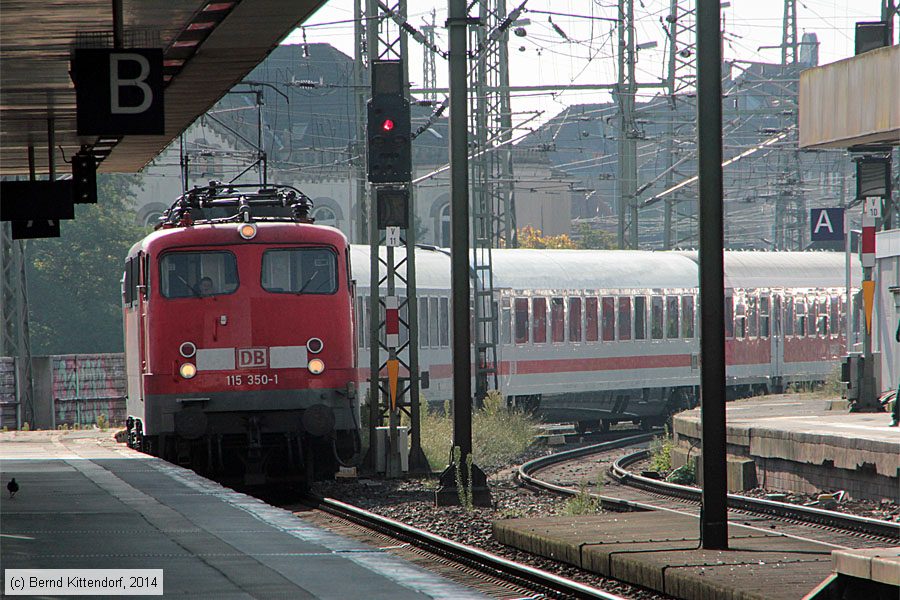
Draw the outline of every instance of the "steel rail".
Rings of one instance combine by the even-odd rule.
[[[727,494],[729,508],[800,521],[894,541],[900,540],[900,523],[892,522],[805,506],[731,494]],[[523,464],[518,471],[518,479],[528,485],[566,495],[576,495],[580,490],[556,485],[537,478],[534,473],[545,468],[573,459],[648,441],[653,436],[648,434],[585,447],[542,457]],[[649,450],[643,449],[617,459],[610,468],[610,473],[619,483],[650,492],[701,503],[701,488],[667,482],[632,473],[626,467],[649,456]],[[604,508],[615,510],[656,510],[659,508],[649,504],[625,500],[593,493],[592,496],[600,499]]]
[[[890,540],[900,540],[900,523],[892,522],[807,506],[750,497],[734,494],[727,494],[728,508],[765,514],[779,518],[787,518],[873,536],[883,537]],[[701,488],[671,483],[642,476],[628,471],[625,467],[648,457],[649,450],[641,450],[616,460],[610,469],[611,475],[623,484],[653,492],[682,498],[700,503]]]
[[[494,577],[501,578],[521,586],[567,597],[606,600],[625,600],[624,598],[529,566],[520,564],[489,553],[410,526],[394,520],[330,498],[307,496],[311,503],[320,510],[403,541],[422,549],[460,563]]]

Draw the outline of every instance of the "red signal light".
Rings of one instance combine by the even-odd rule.
[[[395,125],[393,120],[389,119],[385,119],[382,124],[382,130],[386,132],[393,130]]]

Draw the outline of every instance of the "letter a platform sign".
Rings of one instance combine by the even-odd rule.
[[[811,241],[839,241],[844,239],[844,208],[812,208],[810,212]]]
[[[163,54],[161,49],[76,49],[74,55],[72,70],[76,91],[78,135],[160,135],[165,133],[163,93]]]

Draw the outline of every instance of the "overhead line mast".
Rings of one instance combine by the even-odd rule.
[[[368,167],[368,211],[366,215],[370,253],[369,338],[370,359],[369,400],[369,449],[364,463],[373,471],[377,464],[377,428],[388,418],[389,436],[385,445],[385,470],[388,477],[401,474],[401,440],[398,429],[401,411],[410,419],[409,472],[428,472],[430,468],[421,446],[420,378],[415,256],[415,203],[410,178],[410,163],[406,162],[405,174],[379,178],[371,163]],[[380,96],[392,95],[408,102],[409,82],[407,52],[409,28],[402,25],[406,23],[406,0],[386,4],[378,0],[358,0],[365,3],[365,37],[356,37],[358,58],[365,55],[372,88],[372,108],[392,108],[378,102]],[[367,153],[372,163],[374,142],[385,144],[387,158],[396,155],[389,150],[392,143],[411,156],[411,140],[397,141],[391,131],[395,127],[409,137],[409,110],[406,104],[403,128],[398,121],[385,126],[381,136],[373,136],[367,120],[362,127],[369,146]],[[375,77],[375,61],[395,64],[382,66],[383,82]],[[377,114],[368,108],[358,113],[358,121],[363,122],[362,114]],[[406,289],[402,297],[397,286]]]

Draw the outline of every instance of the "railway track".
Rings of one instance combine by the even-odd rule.
[[[451,540],[336,500],[306,495],[304,500],[309,506],[339,519],[377,533],[401,544],[411,545],[427,555],[431,555],[430,560],[453,565],[455,569],[492,582],[495,587],[521,590],[516,594],[505,596],[522,598],[521,589],[528,592],[530,598],[576,598],[610,600],[626,600],[622,597],[528,566],[492,554]],[[467,583],[474,583],[470,578]]]
[[[842,547],[867,547],[883,545],[896,545],[900,539],[900,524],[823,509],[729,494],[728,505],[731,515],[730,520],[757,527],[778,530],[786,534]],[[603,493],[592,493],[606,509],[626,511],[655,510],[673,510],[698,515],[701,493],[700,488],[670,483],[631,472],[627,467],[649,457],[649,449],[644,448],[613,460],[608,472],[613,482],[603,485]],[[603,455],[626,447],[649,443],[653,436],[648,434],[585,447],[539,458],[526,463],[519,468],[518,478],[527,485],[566,495],[584,493],[584,486],[561,485],[540,477],[541,473],[564,463],[575,463],[587,457]]]

